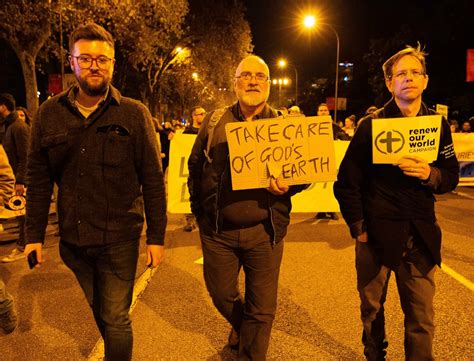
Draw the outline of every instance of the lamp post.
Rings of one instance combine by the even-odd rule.
[[[336,39],[336,60],[335,81],[335,85],[334,108],[334,121],[337,122],[337,113],[338,97],[339,63],[340,40],[337,32],[333,26],[329,24],[325,23],[320,23],[321,25],[325,25],[331,29],[335,35]],[[309,15],[304,18],[304,26],[309,29],[314,27],[316,24],[316,19],[313,15]]]
[[[296,67],[297,66],[292,65],[293,68],[295,73],[295,105],[298,105],[298,73]],[[284,59],[280,59],[278,62],[278,66],[281,68],[285,68],[287,65],[288,64],[286,60]]]
[[[275,78],[272,80],[272,84],[274,85],[278,85],[278,106],[281,106],[281,92],[282,86],[284,86],[288,85],[289,81],[289,79],[287,78]]]

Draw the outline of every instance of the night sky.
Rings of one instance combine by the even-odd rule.
[[[418,39],[429,54],[427,61],[430,83],[425,96],[433,101],[453,105],[461,108],[464,101],[464,113],[474,113],[474,83],[465,83],[466,49],[474,48],[474,40],[471,20],[474,13],[474,0],[398,0],[394,1],[374,0],[330,0],[312,1],[290,0],[244,0],[247,9],[246,16],[252,29],[254,52],[264,58],[271,68],[273,78],[281,74],[275,65],[278,58],[283,56],[297,67],[301,84],[312,79],[323,78],[333,78],[336,58],[336,39],[334,33],[328,28],[323,26],[317,31],[310,32],[300,26],[302,15],[312,8],[314,14],[321,17],[321,21],[332,25],[338,32],[340,39],[340,61],[348,61],[354,63],[354,76],[366,82],[368,64],[362,59],[369,50],[370,39],[390,38],[404,28],[409,30],[410,36],[403,45],[392,51],[391,55],[406,45],[415,45]],[[381,71],[382,62],[374,65]]]

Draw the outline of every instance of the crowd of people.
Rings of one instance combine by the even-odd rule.
[[[186,232],[198,228],[203,252],[205,284],[214,305],[230,325],[228,343],[242,360],[265,360],[277,306],[278,279],[291,208],[291,197],[310,185],[287,185],[281,177],[270,177],[267,188],[233,191],[232,187],[225,124],[280,117],[285,112],[271,107],[268,101],[270,90],[270,70],[264,60],[254,55],[246,56],[237,66],[234,79],[235,103],[208,113],[201,105],[191,109],[191,123],[184,130],[180,121],[159,123],[142,103],[121,95],[111,84],[115,61],[114,40],[109,32],[94,23],[77,27],[70,37],[70,65],[78,84],[41,104],[33,122],[27,110],[16,106],[12,96],[0,94],[1,138],[6,157],[0,146],[0,197],[4,202],[13,194],[26,197],[26,221],[19,216],[20,234],[16,248],[2,262],[12,262],[34,253],[38,263],[44,263],[42,249],[54,184],[58,186],[57,207],[61,258],[74,274],[86,297],[105,344],[105,360],[131,360],[133,337],[129,314],[139,252],[139,242],[145,217],[147,266],[155,268],[163,261],[166,217],[165,171],[169,163],[169,146],[175,132],[197,134],[188,164],[189,173],[188,184],[192,214],[186,215]],[[351,140],[334,187],[343,217],[356,244],[357,288],[360,296],[364,351],[367,360],[384,360],[388,344],[385,336],[384,305],[390,273],[395,274],[405,320],[405,351],[407,359],[432,360],[434,277],[436,265],[440,265],[441,234],[435,216],[432,194],[449,192],[457,186],[459,171],[448,123],[444,121],[437,160],[430,163],[418,157],[404,157],[397,165],[371,164],[371,123],[376,118],[411,117],[434,114],[421,99],[428,82],[424,52],[419,48],[408,47],[391,56],[383,65],[383,73],[392,99],[381,108],[369,107],[362,121],[350,114],[341,125],[332,120],[334,139]],[[13,331],[17,318],[12,299],[0,279],[0,326],[6,332]],[[245,293],[238,288],[238,275],[242,268],[246,276]],[[322,103],[316,108],[318,116],[330,116],[327,104]],[[292,105],[287,116],[302,116],[301,109]],[[470,132],[470,123],[462,123],[462,131]],[[324,214],[334,220],[338,215]]]

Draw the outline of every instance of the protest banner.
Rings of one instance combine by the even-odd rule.
[[[189,199],[189,194],[187,184],[188,174],[188,159],[195,141],[196,135],[188,134],[175,134],[170,144],[170,158],[167,177],[168,190],[168,211],[172,213],[191,213]]]
[[[373,164],[396,164],[403,156],[417,156],[431,162],[437,159],[441,129],[441,121],[442,117],[439,115],[433,115],[429,116],[409,117],[400,118],[372,119],[372,126]]]
[[[455,153],[458,160],[460,164],[460,175],[459,186],[474,186],[474,133],[452,133]]]
[[[317,117],[303,117],[280,118],[268,119],[250,122],[234,122],[226,124],[226,134],[229,147],[230,165],[233,190],[267,188],[271,177],[277,178],[281,176],[287,185],[304,184],[319,182],[333,181],[336,177],[336,168],[331,118],[329,116]]]

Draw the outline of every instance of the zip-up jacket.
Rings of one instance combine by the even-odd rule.
[[[221,118],[217,123],[214,128],[208,156],[205,154],[208,138],[208,124],[214,112],[208,114],[201,125],[188,161],[188,167],[189,171],[188,184],[192,212],[196,217],[198,221],[204,216],[211,225],[218,234],[222,230],[223,218],[220,214],[220,197],[224,187],[233,187],[225,179],[230,180],[229,150],[225,132],[225,125],[230,122],[245,121],[240,113],[239,103],[236,103],[226,109]],[[279,196],[266,192],[269,215],[273,231],[273,242],[280,242],[286,234],[291,210],[291,196],[304,189],[306,185],[291,186],[286,194]],[[277,117],[278,113],[266,104],[264,109],[254,120]]]
[[[459,179],[459,165],[455,155],[449,126],[446,120],[442,119],[438,158],[430,164],[431,172],[428,180],[423,182],[416,178],[404,175],[399,167],[389,164],[372,164],[372,118],[402,118],[403,116],[395,101],[391,100],[381,109],[361,120],[342,162],[338,174],[338,179],[334,186],[334,193],[340,205],[342,215],[349,226],[353,239],[367,230],[370,243],[382,253],[382,263],[394,268],[400,263],[404,242],[408,237],[409,233],[416,232],[432,255],[435,262],[440,265],[441,232],[436,222],[434,206],[434,195],[449,192],[455,188]],[[437,114],[423,103],[417,116]]]
[[[3,141],[3,146],[8,157],[11,166],[15,176],[16,183],[26,185],[26,176],[27,156],[29,143],[30,127],[18,117],[16,111],[12,111],[6,118],[4,122],[5,130]]]

